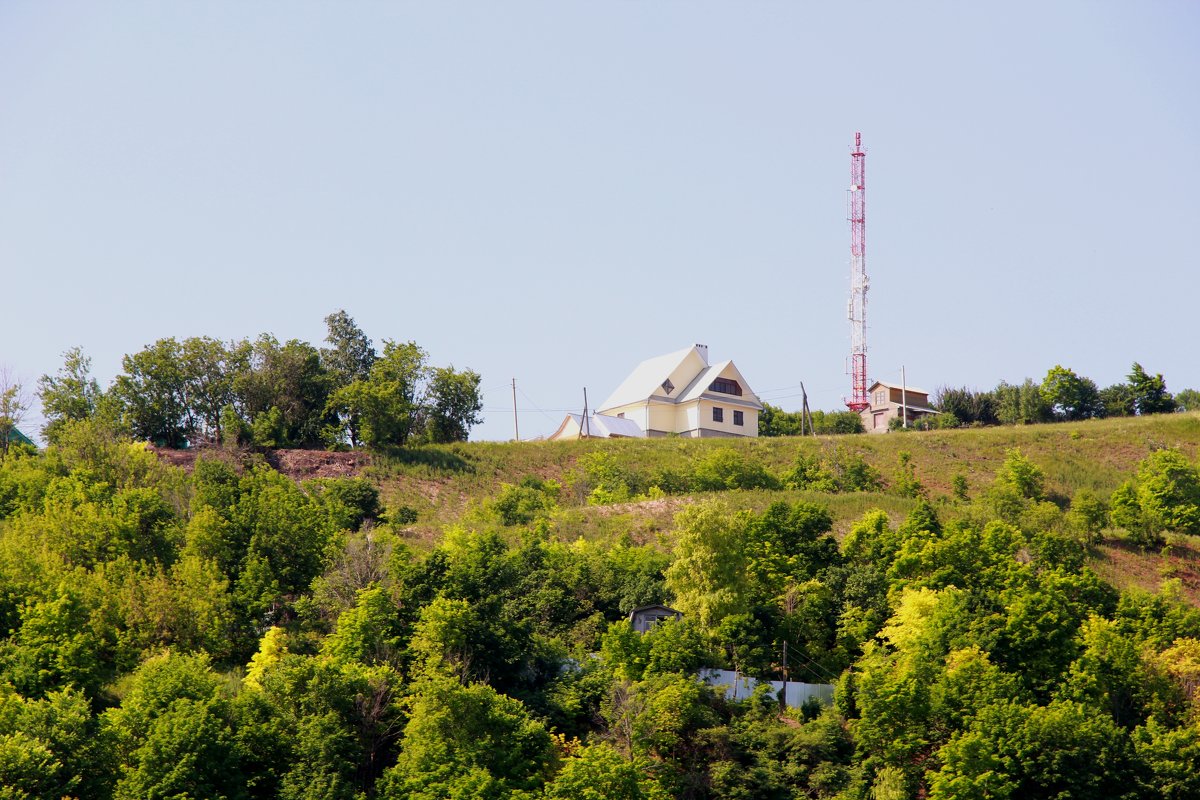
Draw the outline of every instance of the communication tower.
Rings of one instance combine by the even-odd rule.
[[[851,275],[848,314],[851,330],[851,351],[849,365],[852,388],[851,397],[845,402],[849,409],[858,412],[869,407],[867,375],[866,309],[869,284],[865,264],[865,154],[861,145],[861,132],[855,132],[855,148],[851,155],[851,183],[848,193],[848,214],[851,236]]]

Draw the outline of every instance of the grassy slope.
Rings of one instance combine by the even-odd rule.
[[[833,437],[730,440],[661,439],[564,442],[472,443],[430,448],[375,459],[371,472],[380,482],[388,506],[408,505],[418,511],[419,521],[413,529],[415,539],[432,542],[445,525],[471,521],[472,511],[497,492],[501,483],[516,483],[528,475],[556,479],[565,485],[565,505],[555,516],[553,533],[565,539],[614,537],[627,534],[640,541],[654,541],[669,532],[673,513],[692,498],[684,496],[620,506],[588,507],[571,490],[578,456],[597,449],[608,450],[624,465],[642,475],[667,466],[678,471],[714,447],[733,447],[753,456],[775,474],[784,474],[799,453],[831,455],[839,448],[859,453],[888,480],[896,471],[901,451],[910,452],[917,475],[933,499],[949,498],[955,474],[965,475],[972,497],[985,489],[1009,448],[1018,448],[1045,471],[1047,492],[1062,503],[1083,487],[1106,495],[1134,472],[1138,462],[1154,449],[1174,446],[1195,460],[1200,450],[1200,413],[1034,426]],[[1156,589],[1163,577],[1179,577],[1192,601],[1200,604],[1200,549],[1178,541],[1167,555],[1132,552],[1114,540],[1097,549],[1094,567],[1115,585]],[[878,507],[899,519],[913,502],[890,494],[830,495],[789,491],[721,492],[733,507],[760,509],[775,500],[813,499],[829,505],[841,532],[867,509]]]

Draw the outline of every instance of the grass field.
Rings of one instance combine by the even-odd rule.
[[[1047,496],[1063,507],[1080,488],[1105,496],[1133,474],[1139,462],[1155,449],[1173,447],[1195,460],[1200,452],[1200,412],[1043,425],[806,438],[595,440],[573,442],[469,443],[419,448],[374,457],[367,474],[379,483],[387,507],[408,506],[418,514],[409,534],[417,546],[436,543],[447,524],[484,525],[486,505],[506,483],[515,484],[529,476],[562,484],[559,506],[551,518],[551,535],[567,540],[620,538],[669,546],[673,514],[699,497],[719,497],[735,509],[761,510],[776,500],[809,500],[827,505],[840,534],[865,512],[878,507],[899,521],[915,501],[888,491],[905,452],[928,497],[952,517],[960,504],[951,491],[957,475],[966,480],[968,496],[974,498],[986,489],[1010,449],[1017,448],[1045,472]],[[885,484],[882,491],[832,494],[781,489],[676,494],[610,505],[587,505],[581,485],[579,459],[587,453],[605,452],[626,471],[649,479],[665,471],[684,472],[717,448],[731,448],[782,477],[801,454],[832,459],[855,453],[880,472]],[[1138,586],[1155,591],[1164,579],[1179,578],[1184,594],[1200,605],[1200,549],[1185,537],[1178,537],[1165,553],[1147,553],[1128,547],[1112,536],[1096,548],[1093,567],[1117,587]]]

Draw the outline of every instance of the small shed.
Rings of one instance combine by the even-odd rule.
[[[629,620],[632,624],[636,632],[644,634],[661,622],[665,620],[682,618],[682,612],[663,605],[648,605],[633,609],[629,615]]]

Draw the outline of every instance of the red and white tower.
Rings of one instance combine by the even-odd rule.
[[[849,409],[857,412],[868,408],[866,321],[867,292],[869,285],[865,264],[865,154],[861,145],[861,133],[855,133],[855,150],[851,154],[851,183],[848,195],[848,207],[851,237],[851,276],[848,314],[851,330],[851,352],[849,366],[851,376],[852,392],[846,403]]]

